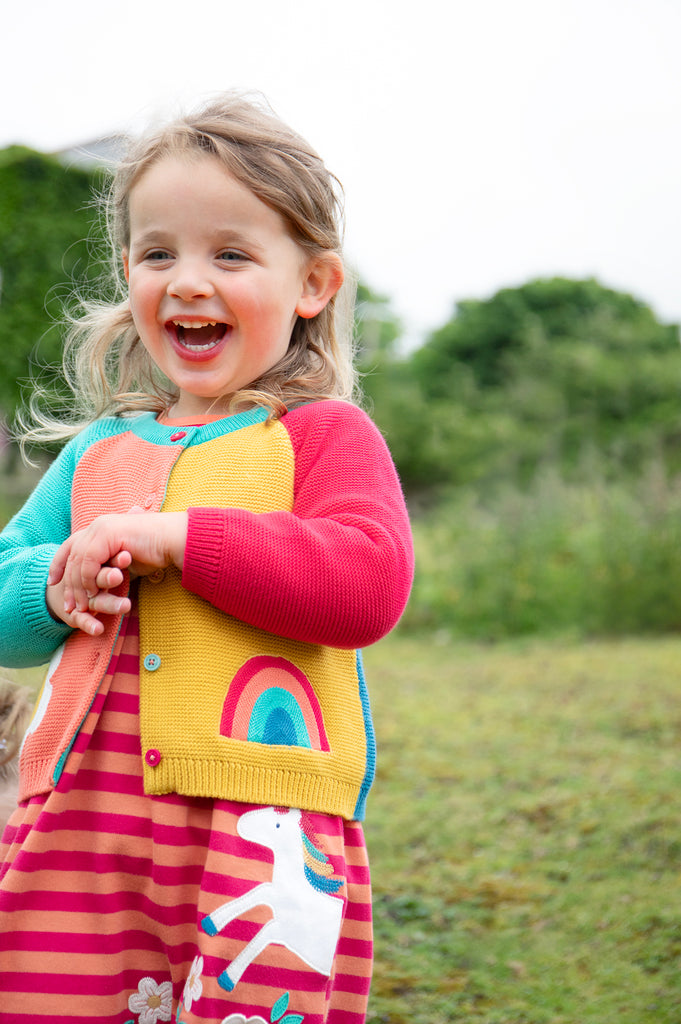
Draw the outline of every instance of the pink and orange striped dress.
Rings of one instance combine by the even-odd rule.
[[[376,762],[368,699],[357,649],[376,641],[396,623],[408,596],[414,562],[407,512],[391,457],[378,431],[362,411],[342,402],[318,402],[295,408],[272,425],[261,408],[200,424],[158,421],[153,413],[97,421],[67,444],[23,508],[0,535],[0,661],[11,666],[53,659],[21,757],[22,803],[9,821],[0,848],[0,1024],[211,1022],[215,1024],[364,1024],[372,961],[370,882],[361,821]],[[122,621],[108,617],[103,635],[95,638],[53,622],[44,603],[45,583],[54,548],[105,510],[122,515],[138,506],[151,512],[189,510],[185,563],[139,579],[133,612]]]
[[[341,818],[180,795],[148,796],[143,792],[138,697],[139,629],[134,613],[124,623],[106,676],[54,790],[20,805],[8,823],[0,847],[2,864],[0,888],[0,1024],[56,1024],[74,1020],[103,1024],[153,1024],[162,1021],[238,1024],[360,1024],[365,1018],[372,962],[372,941],[369,870],[361,825]],[[287,830],[288,845],[274,841]]]

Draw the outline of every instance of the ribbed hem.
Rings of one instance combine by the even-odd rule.
[[[144,789],[148,795],[158,795],[174,792],[189,796],[199,793],[205,797],[265,805],[293,807],[305,810],[340,816],[348,820],[361,820],[356,814],[359,791],[357,786],[337,779],[264,767],[239,765],[210,760],[164,756],[154,768],[144,763]]]
[[[19,777],[19,788],[16,801],[21,802],[41,794],[49,793],[54,787],[53,775],[55,766],[55,760],[53,756],[49,758],[43,757],[30,760],[22,759]]]

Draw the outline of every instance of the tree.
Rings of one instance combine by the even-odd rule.
[[[23,147],[14,146],[0,152],[0,347],[3,371],[0,375],[0,412],[10,417],[20,399],[20,389],[36,365],[59,365],[61,361],[61,336],[52,323],[59,314],[60,302],[69,292],[74,281],[87,282],[97,272],[91,268],[90,249],[98,237],[96,213],[93,209],[93,195],[101,180],[101,174],[63,166],[55,159]]]
[[[414,357],[413,369],[425,393],[438,398],[450,392],[463,365],[472,372],[476,382],[482,388],[502,385],[507,377],[509,357],[527,348],[539,335],[548,343],[570,342],[577,338],[587,342],[591,336],[601,347],[622,349],[632,348],[663,352],[678,347],[678,327],[660,324],[648,306],[630,295],[607,288],[592,279],[582,280],[553,278],[533,280],[518,288],[504,288],[487,300],[470,300],[459,303],[452,319],[432,335]]]
[[[389,368],[373,391],[375,416],[395,453],[403,480],[410,490],[436,485],[500,479],[528,480],[539,465],[551,462],[570,474],[580,473],[595,455],[604,471],[615,474],[640,468],[648,459],[661,456],[672,470],[681,469],[681,353],[678,327],[660,323],[648,306],[630,295],[605,288],[596,281],[557,279],[531,281],[518,288],[505,288],[487,300],[460,302],[452,319],[430,337],[410,359]]]

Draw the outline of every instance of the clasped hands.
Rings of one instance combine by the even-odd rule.
[[[112,592],[124,582],[124,570],[128,570],[131,576],[143,576],[170,565],[183,566],[188,517],[186,512],[147,512],[136,506],[127,513],[101,515],[88,526],[75,532],[58,548],[50,567],[46,589],[46,603],[52,617],[94,636],[100,635],[105,629],[98,616],[126,614],[131,608],[130,599]]]

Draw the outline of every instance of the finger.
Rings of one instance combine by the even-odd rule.
[[[101,569],[96,578],[96,584],[99,590],[110,590],[123,584],[124,576],[122,570],[111,566],[106,566]]]
[[[93,552],[89,548],[81,558],[76,551],[71,560],[71,584],[73,591],[73,598],[77,611],[88,612],[90,599],[96,596],[100,589],[97,582],[98,577],[108,559],[108,555],[100,555],[97,551]],[[69,565],[64,572],[69,573]]]
[[[54,585],[60,582],[63,576],[65,567],[67,563],[71,544],[67,541],[58,548],[51,563],[48,574],[47,585]]]
[[[63,604],[65,613],[71,614],[76,608],[73,591],[73,588],[70,582],[70,576],[63,573],[61,578],[63,585]]]
[[[104,624],[94,615],[84,612],[74,611],[69,617],[69,625],[79,629],[89,635],[94,636],[101,635],[104,631]]]
[[[82,584],[81,561],[77,548],[72,546],[62,572],[61,577],[63,588],[64,608],[67,613],[77,612],[87,612],[89,596],[85,593]],[[95,588],[93,594],[97,592]]]
[[[105,625],[97,615],[104,614],[117,616],[129,612],[132,604],[128,598],[118,597],[107,592],[103,591],[90,599],[90,609],[86,612],[75,610],[68,615],[68,624],[92,636],[97,636],[103,633]]]
[[[125,550],[121,550],[109,560],[109,565],[122,570],[128,568],[132,562],[132,556],[130,552]]]
[[[90,600],[89,607],[89,611],[92,613],[113,615],[126,614],[131,610],[131,601],[126,597],[117,596],[106,591],[100,591],[95,597]]]

